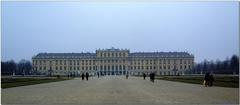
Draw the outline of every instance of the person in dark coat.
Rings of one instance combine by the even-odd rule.
[[[149,75],[151,83],[152,81],[153,83],[153,75],[152,71]]]
[[[155,73],[152,73],[152,82],[154,82],[155,78]]]
[[[212,73],[209,77],[209,85],[210,87],[214,85],[213,84],[214,78]]]
[[[128,72],[126,75],[126,79],[128,79]]]
[[[208,87],[209,85],[210,73],[206,73],[205,76],[204,81],[205,79],[205,87]]]
[[[82,80],[84,80],[84,73],[82,73]]]
[[[89,74],[87,71],[86,76],[86,80],[88,80]]]
[[[145,72],[144,74],[143,72],[143,78],[145,81],[146,76]]]
[[[98,77],[99,79],[99,72],[97,72]]]

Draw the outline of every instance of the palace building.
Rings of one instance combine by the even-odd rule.
[[[96,75],[98,73],[102,75],[124,75],[128,74],[133,75],[142,75],[142,73],[150,74],[148,73],[153,72],[159,75],[184,75],[185,72],[191,70],[194,64],[194,56],[186,52],[138,52],[130,53],[130,50],[126,49],[119,49],[111,48],[109,49],[102,49],[96,50],[96,53],[40,53],[33,57],[32,58],[32,64],[33,70],[39,73],[46,75],[77,75],[88,72],[92,75]]]

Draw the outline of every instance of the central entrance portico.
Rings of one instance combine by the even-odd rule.
[[[129,50],[125,49],[118,49],[112,48],[110,49],[100,50],[96,50],[96,66],[98,72],[102,75],[125,75],[128,68],[130,64],[129,63],[128,57],[129,53]]]

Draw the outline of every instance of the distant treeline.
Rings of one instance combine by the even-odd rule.
[[[203,62],[195,64],[193,70],[192,70],[188,73],[195,74],[202,74],[200,73],[204,74],[208,72],[210,73],[219,74],[239,74],[239,57],[237,55],[233,55],[230,59],[228,58],[224,59],[226,60],[220,61],[221,60],[212,61],[204,60]]]
[[[32,69],[32,65],[30,61],[26,60],[22,59],[24,60],[21,60],[21,61],[17,63],[12,60],[4,62],[1,62],[1,75],[29,75],[33,74]]]

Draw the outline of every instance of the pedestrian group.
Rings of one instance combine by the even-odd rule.
[[[213,86],[214,78],[212,73],[210,74],[211,73],[206,73],[204,78],[203,85],[206,87],[212,87]]]
[[[87,72],[86,72],[86,79],[87,81],[89,77],[89,73]],[[83,81],[85,77],[84,73],[83,72],[81,76],[82,78]]]

